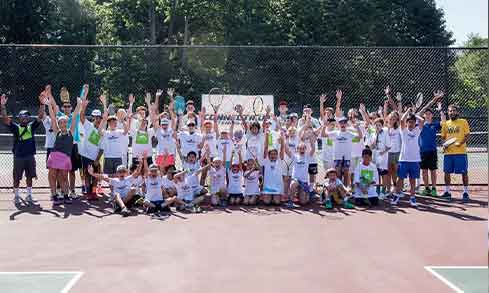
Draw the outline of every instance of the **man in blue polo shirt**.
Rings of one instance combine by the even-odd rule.
[[[5,124],[12,133],[14,138],[13,147],[12,151],[14,155],[13,178],[14,200],[16,205],[20,204],[19,185],[25,171],[27,191],[26,202],[33,203],[32,192],[32,179],[37,177],[35,156],[36,152],[35,137],[35,131],[42,123],[40,118],[44,110],[44,105],[41,104],[39,117],[35,120],[31,122],[30,113],[25,110],[20,111],[18,115],[19,122],[18,124],[12,121],[12,119],[7,116],[6,106],[8,98],[4,94],[0,98],[0,117],[3,124]]]

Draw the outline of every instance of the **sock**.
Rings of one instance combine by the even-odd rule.
[[[19,188],[14,188],[14,193],[15,197],[19,197]]]
[[[27,187],[26,189],[28,197],[29,196],[33,195],[32,194],[32,187]]]
[[[445,192],[449,193],[450,191],[450,186],[449,185],[445,185]]]
[[[463,189],[464,193],[468,193],[468,186],[463,186]]]

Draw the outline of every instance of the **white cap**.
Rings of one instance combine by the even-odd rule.
[[[169,125],[170,121],[168,119],[164,118],[160,120],[160,124],[163,125]]]
[[[102,114],[100,110],[96,109],[95,109],[91,112],[91,116],[96,117],[94,116],[101,117],[102,115]]]

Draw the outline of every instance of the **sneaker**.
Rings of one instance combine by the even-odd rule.
[[[14,198],[14,204],[16,205],[20,205],[21,203],[21,197],[19,195],[15,195]]]
[[[33,204],[34,203],[34,199],[33,199],[32,195],[27,195],[26,200],[29,204]]]
[[[291,209],[295,207],[294,206],[293,201],[289,200],[287,203],[287,208]]]
[[[436,188],[432,188],[431,191],[431,196],[436,197],[438,196]]]
[[[343,208],[348,209],[353,209],[354,207],[354,205],[347,200],[344,200],[343,204]]]
[[[432,195],[431,190],[430,188],[425,188],[422,193],[422,196],[430,196]]]
[[[69,195],[70,198],[73,199],[77,199],[78,197],[78,196],[75,191],[71,191]]]
[[[443,193],[442,198],[449,200],[451,200],[451,198],[452,198],[450,193],[448,192],[444,192],[444,195]]]
[[[332,209],[333,207],[332,201],[329,199],[327,199],[324,204],[325,209]]]
[[[128,217],[130,213],[130,212],[125,206],[121,211],[122,218],[123,217]]]
[[[417,205],[416,198],[415,196],[411,196],[410,199],[410,203],[411,207],[416,207]]]
[[[69,197],[71,196],[65,195],[64,194],[63,200],[65,204],[72,204],[72,198]]]
[[[378,194],[379,201],[380,200],[384,200],[386,196],[382,191]]]
[[[470,195],[466,192],[464,192],[463,195],[462,199],[463,203],[468,203],[470,199],[469,196]]]
[[[399,194],[393,194],[393,198],[391,200],[391,205],[397,205],[400,199],[401,198]]]
[[[50,197],[52,198],[51,199],[53,203],[53,205],[55,205],[56,206],[61,204],[62,202],[58,195],[54,195]]]
[[[84,194],[88,193],[87,188],[83,185],[82,184],[81,191],[82,189],[82,194]]]

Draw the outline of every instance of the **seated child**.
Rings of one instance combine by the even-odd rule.
[[[377,206],[379,201],[378,195],[376,191],[376,187],[379,181],[378,171],[376,166],[372,162],[372,151],[369,149],[364,149],[362,152],[362,161],[356,168],[354,177],[355,191],[354,195],[355,199],[355,205],[366,205],[364,204]]]
[[[323,186],[324,188],[324,194],[325,200],[324,205],[326,209],[332,209],[334,204],[339,205],[343,205],[344,208],[349,209],[353,208],[353,205],[349,202],[348,197],[349,197],[349,193],[347,189],[342,182],[337,176],[337,172],[335,168],[329,168],[326,172],[325,182]]]
[[[260,189],[259,182],[260,172],[261,168],[257,161],[249,155],[250,156],[246,161],[246,169],[243,176],[244,178],[244,186],[245,184],[243,204],[246,205],[255,205],[257,198],[260,194]]]
[[[145,194],[143,206],[145,209],[147,214],[154,213],[160,211],[165,212],[169,212],[171,211],[169,207],[175,200],[175,196],[171,197],[163,198],[163,179],[159,175],[159,169],[156,164],[152,164],[148,169],[145,165],[144,169],[149,171],[145,171],[145,177],[144,182],[145,190]],[[143,164],[146,165],[148,163],[144,160]]]
[[[228,184],[229,200],[231,205],[236,205],[240,204],[243,199],[243,178],[242,161],[242,157],[241,150],[237,150],[239,160],[235,160],[235,150],[231,154],[231,160],[230,158],[231,166],[228,172]]]
[[[193,186],[196,181],[198,182],[198,175],[210,167],[210,164],[199,169],[192,173],[186,171],[178,172],[173,176],[173,180],[176,188],[177,194],[175,201],[175,205],[177,206],[177,210],[184,211],[191,210],[192,212],[199,213],[201,212],[200,204],[205,198],[207,192],[205,189],[201,189],[200,192],[196,192],[196,190]]]
[[[283,171],[284,145],[284,139],[282,136],[280,139],[280,158],[279,156],[279,152],[271,147],[270,147],[268,142],[265,142],[264,147],[263,174],[263,183],[262,200],[265,204],[269,205],[273,202],[276,206],[281,204],[281,198],[284,190],[283,185],[282,175]]]

